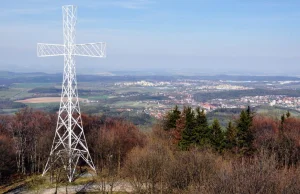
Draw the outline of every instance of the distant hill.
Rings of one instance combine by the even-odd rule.
[[[190,76],[168,75],[123,75],[119,71],[119,75],[114,72],[111,77],[110,74],[100,75],[91,74],[93,75],[83,74],[76,75],[79,82],[90,82],[121,81],[138,81],[142,80],[157,81],[155,80],[164,81],[170,81],[178,79],[184,79],[207,80],[242,81],[300,81],[300,77],[278,76],[250,76],[228,75],[222,75],[200,76]],[[49,74],[41,72],[23,73],[18,73],[6,71],[0,71],[0,85],[9,85],[13,83],[51,83],[55,82],[60,83],[62,80],[62,73],[56,74]]]

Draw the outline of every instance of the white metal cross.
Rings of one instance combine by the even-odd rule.
[[[75,56],[99,57],[103,58],[106,57],[106,44],[101,42],[84,44],[75,44],[75,37],[76,39],[75,29],[77,17],[77,7],[72,5],[67,5],[62,7],[63,13],[63,28],[64,44],[53,44],[37,43],[37,53],[38,57],[59,56],[64,56],[64,70],[63,77],[61,98],[55,135],[49,157],[44,169],[43,175],[50,169],[53,164],[59,160],[63,162],[64,166],[67,171],[69,182],[73,181],[76,168],[79,158],[82,158],[94,171],[95,168],[88,149],[86,139],[84,134],[80,110],[78,96],[76,75],[75,62]]]

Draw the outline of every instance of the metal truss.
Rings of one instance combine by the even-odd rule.
[[[38,43],[37,46],[37,56],[40,57],[58,56],[64,56],[64,52],[65,46],[60,44],[52,44]]]
[[[67,173],[69,182],[73,181],[77,163],[80,158],[84,160],[93,170],[96,170],[89,152],[83,128],[79,103],[77,86],[75,62],[75,56],[102,57],[106,57],[105,46],[107,45],[103,43],[75,44],[75,37],[76,39],[75,29],[77,17],[77,7],[72,5],[67,5],[62,7],[63,13],[63,28],[64,44],[53,44],[37,43],[37,53],[38,57],[59,56],[64,56],[64,70],[63,77],[61,98],[55,134],[49,158],[44,168],[43,175],[57,162],[62,162]]]
[[[74,53],[72,53],[72,55],[79,56],[96,57],[100,57],[101,58],[106,57],[106,43],[100,42],[98,43],[76,44],[72,46],[74,46]],[[37,56],[40,57],[59,56],[64,56],[65,54],[65,45],[59,44],[54,44],[38,43],[37,46]]]
[[[96,57],[106,57],[106,43],[100,42],[98,43],[94,43],[80,44],[76,44],[75,49],[75,55],[79,56]]]

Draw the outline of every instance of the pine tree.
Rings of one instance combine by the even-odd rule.
[[[227,129],[225,133],[225,139],[226,147],[227,149],[231,149],[237,145],[237,130],[234,125],[233,125],[231,121],[228,124],[227,128],[225,129]]]
[[[175,129],[176,127],[176,122],[180,117],[181,112],[180,111],[177,105],[176,105],[173,110],[169,111],[167,114],[166,119],[165,117],[164,129],[167,131],[171,129]]]
[[[200,109],[198,106],[196,109],[197,116],[196,117],[196,125],[199,126],[203,127],[204,128],[208,127],[208,123],[207,120],[206,115],[203,109],[200,111]]]
[[[284,125],[287,119],[290,118],[291,114],[288,110],[286,114],[282,114],[281,118],[280,129],[279,127],[281,134],[281,136],[284,130]]]
[[[186,129],[194,129],[196,124],[195,121],[195,115],[194,110],[190,107],[188,106],[185,111],[186,123]]]
[[[249,105],[247,111],[243,110],[241,112],[240,117],[238,121],[237,122],[237,144],[242,154],[249,154],[253,151],[253,147],[252,145],[254,138],[251,129],[253,117],[253,113],[251,111]]]
[[[285,119],[285,115],[284,113],[281,117],[281,119],[280,130],[283,131],[284,129],[284,124],[286,117]]]
[[[211,134],[210,138],[211,138],[210,140],[213,147],[218,151],[222,151],[222,150],[224,147],[224,135],[219,122],[217,119],[214,119],[214,120],[211,127]]]
[[[185,127],[182,133],[182,138],[180,142],[179,143],[179,147],[183,150],[187,150],[191,145],[195,143],[194,138],[194,132],[196,123],[195,120],[195,114],[191,107],[184,107],[184,109],[183,111],[185,115]]]
[[[288,111],[287,110],[286,117],[287,118],[289,118],[291,115],[292,114]]]
[[[210,143],[210,140],[209,135],[210,137],[210,132],[208,124],[206,115],[203,109],[200,112],[200,108],[198,106],[196,109],[197,116],[196,114],[196,124],[194,132],[194,136],[193,138],[196,145],[202,146]]]

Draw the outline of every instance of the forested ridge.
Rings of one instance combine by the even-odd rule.
[[[300,154],[300,120],[287,112],[279,118],[270,117],[257,114],[250,107],[241,111],[238,117],[228,123],[226,128],[221,127],[217,118],[209,125],[205,111],[199,108],[181,107],[176,106],[165,115],[163,119],[154,124],[150,132],[142,132],[133,124],[123,119],[85,115],[82,115],[85,133],[89,149],[101,181],[107,181],[113,188],[117,180],[123,180],[132,186],[134,193],[298,193],[300,189],[300,168],[299,164]],[[57,115],[27,108],[23,108],[14,115],[0,115],[0,185],[4,186],[24,178],[41,174],[50,151],[54,134]],[[53,184],[66,182],[66,177],[61,175],[60,167],[56,166],[46,177],[40,177],[39,180],[41,185],[50,180]],[[85,169],[85,164],[81,161],[78,166]]]

